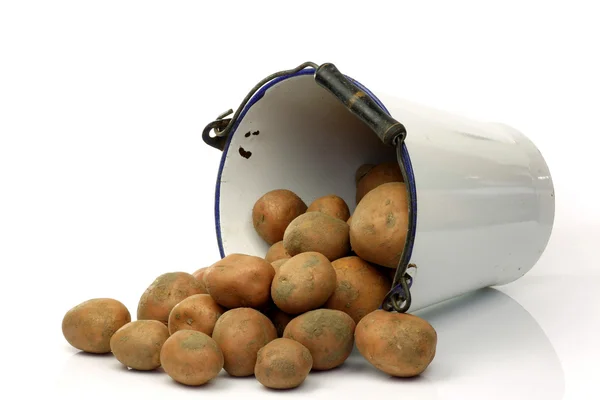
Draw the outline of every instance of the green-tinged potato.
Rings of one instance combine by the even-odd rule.
[[[252,213],[253,225],[258,235],[270,245],[282,240],[285,230],[290,222],[307,210],[307,206],[301,198],[291,191],[286,189],[277,189],[267,193],[257,200],[253,208]]]
[[[204,384],[216,377],[223,367],[224,363],[223,353],[215,341],[209,336],[202,332],[190,330],[181,330],[176,332],[165,341],[160,354],[160,358],[163,370],[174,380],[182,384],[192,386],[199,386]]]
[[[366,194],[375,188],[383,184],[393,182],[403,182],[402,174],[399,165],[397,161],[393,161],[380,164],[370,169],[357,183],[356,202],[358,204]]]
[[[192,295],[204,293],[204,286],[195,278],[191,274],[183,272],[171,272],[160,275],[145,291],[141,297],[138,305],[137,316],[137,320],[158,320],[167,325],[169,315],[173,307],[181,301]]]
[[[412,377],[421,374],[430,364],[435,357],[437,342],[437,334],[434,328],[426,321],[419,317],[409,314],[376,310],[366,316],[358,323],[355,333],[356,344],[359,351],[374,367],[390,375],[398,377]]]
[[[280,266],[272,282],[271,289],[271,296],[273,301],[280,310],[290,314],[298,314],[318,308],[323,305],[335,290],[336,282],[336,273],[330,261],[322,254],[315,252],[305,252],[295,256]]]
[[[406,241],[408,226],[408,198],[405,184],[394,182],[380,185],[366,194],[354,212],[350,227],[350,238],[352,250],[360,257],[369,262],[390,268],[397,268]]]
[[[135,370],[146,371],[153,370],[160,367],[160,353],[163,345],[169,336],[169,332],[166,326],[159,321],[153,320],[140,320],[130,322],[118,329],[112,337],[110,343],[111,350],[116,359],[125,366]]]
[[[276,274],[277,272],[282,265],[292,257],[287,257],[289,258],[285,258],[274,261],[271,264],[273,267],[275,271]]]
[[[169,315],[168,326],[169,333],[172,334],[180,330],[194,330],[199,331],[211,336],[215,325],[218,319],[226,310],[214,301],[214,300],[209,294],[193,295],[183,300],[174,307]]]
[[[284,338],[280,338],[272,341],[259,350],[254,372],[255,376],[259,382],[267,388],[276,389],[288,389],[295,388],[301,385],[308,375],[312,367],[312,357],[308,349],[301,344],[293,340]]]
[[[224,357],[224,368],[229,375],[242,377],[253,375],[258,351],[268,343],[277,338],[277,332],[272,322],[265,315],[254,309],[250,308],[237,308],[225,312],[218,320],[213,332],[213,338],[222,350]]]
[[[380,307],[385,297],[391,288],[392,281],[377,267],[372,265],[358,257],[351,256],[336,260],[332,264],[337,276],[336,287],[334,293],[330,296],[325,305],[326,308],[339,310],[344,312],[351,316],[356,324],[366,315]]]
[[[290,256],[285,249],[282,240],[270,246],[265,257],[265,260],[271,263],[281,259],[290,258]]]
[[[298,341],[309,349],[312,357],[314,370],[330,370],[343,364],[353,349],[355,324],[352,318],[347,314],[338,310],[320,309],[307,312],[294,318],[285,329],[283,337]]]
[[[346,256],[350,250],[349,233],[349,227],[347,223],[339,219],[321,212],[311,211],[299,216],[290,223],[284,234],[284,247],[291,256],[306,252],[317,252],[322,254],[331,261]]]
[[[131,315],[127,308],[120,302],[116,300],[108,298],[97,298],[83,302],[69,310],[65,315],[62,321],[62,331],[65,338],[70,345],[85,352],[99,354],[110,353],[110,341],[113,334],[120,328],[131,321]]]
[[[270,288],[275,272],[273,266],[263,258],[242,254],[233,253],[212,265],[204,277],[207,289],[212,298],[223,307],[230,309],[240,307],[262,308],[270,301]]]
[[[329,215],[342,220],[345,221],[350,217],[350,213],[349,208],[346,202],[340,197],[336,195],[328,195],[316,199],[308,206],[307,212],[318,211]]]
[[[197,270],[192,274],[198,281],[201,285],[203,290],[202,294],[208,294],[208,292],[206,289],[204,281],[204,276],[208,270],[208,267],[204,267]]]

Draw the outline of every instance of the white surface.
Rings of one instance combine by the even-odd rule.
[[[150,399],[208,397],[215,399],[293,397],[339,398],[490,399],[599,399],[600,277],[597,254],[600,220],[597,147],[600,61],[595,50],[600,32],[592,2],[438,2],[395,2],[382,12],[373,2],[330,2],[287,10],[282,2],[261,12],[260,1],[208,5],[204,2],[104,2],[2,2],[0,8],[0,264],[4,272],[1,299],[4,312],[1,335],[3,345],[2,398],[120,399],[132,397]],[[200,133],[206,123],[227,108],[236,107],[249,88],[269,73],[307,61],[331,62],[369,87],[459,114],[506,123],[527,134],[538,145],[550,165],[556,189],[557,222],[546,253],[525,277],[501,289],[507,295],[488,295],[430,317],[440,334],[439,354],[421,379],[400,382],[378,374],[357,356],[339,371],[311,375],[303,390],[282,394],[265,391],[252,379],[218,379],[208,388],[188,389],[171,383],[165,375],[124,372],[111,357],[79,357],[63,340],[59,325],[65,310],[85,299],[101,296],[118,297],[133,311],[141,294],[156,275],[169,270],[191,271],[218,258],[213,222],[213,193],[219,153],[203,145]]]

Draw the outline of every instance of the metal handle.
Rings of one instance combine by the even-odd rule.
[[[388,114],[376,103],[374,99],[363,91],[346,77],[331,63],[325,63],[318,67],[315,73],[315,79],[318,84],[329,91],[335,96],[354,114],[366,124],[374,131],[384,144],[394,146],[405,139],[406,133],[405,127]]]

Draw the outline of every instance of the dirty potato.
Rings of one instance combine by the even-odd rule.
[[[265,260],[271,263],[281,259],[290,258],[290,256],[285,249],[282,240],[281,240],[270,247],[265,256]]]
[[[280,259],[273,262],[271,264],[273,267],[276,273],[283,264],[288,261],[291,257],[287,257],[287,258]]]
[[[353,349],[355,324],[352,318],[347,314],[338,310],[318,309],[300,315],[290,321],[285,329],[283,337],[295,340],[304,345],[310,352],[313,359],[313,370],[330,370],[343,364]]]
[[[220,317],[215,326],[212,336],[222,350],[224,357],[224,367],[228,374],[232,376],[249,376],[253,374],[259,349],[263,347],[268,343],[277,338],[277,332],[273,324],[265,315],[254,309],[250,308],[236,308],[226,312]]]
[[[204,276],[208,270],[208,267],[204,267],[195,271],[195,272],[191,274],[195,277],[202,287],[202,293],[204,294],[208,294],[208,292],[206,289],[204,281]]]
[[[274,308],[268,311],[267,315],[274,325],[276,329],[278,337],[282,337],[286,326],[295,316],[286,313],[280,310],[276,306]]]
[[[125,366],[135,370],[146,371],[153,370],[160,367],[160,353],[163,345],[169,336],[169,332],[166,326],[159,321],[153,320],[140,320],[138,321],[133,321],[121,327],[112,337],[110,343],[111,350],[116,359]]]
[[[315,252],[306,252],[294,256],[280,267],[273,280],[271,288],[271,296],[273,301],[280,310],[290,314],[298,314],[318,308],[323,305],[335,290],[336,282],[336,273],[330,261],[322,254]]]
[[[169,315],[173,307],[181,301],[192,295],[204,293],[204,289],[201,283],[189,273],[181,272],[171,272],[160,275],[145,291],[141,297],[138,305],[137,316],[137,320],[158,320],[167,325]]]
[[[349,228],[348,224],[341,220],[321,212],[312,211],[299,216],[290,223],[284,234],[284,247],[291,256],[306,252],[317,252],[322,254],[331,261],[346,256],[350,250],[349,235]]]
[[[332,265],[336,273],[336,287],[334,293],[330,296],[325,305],[326,308],[339,310],[344,312],[351,316],[356,324],[366,315],[380,307],[385,297],[391,288],[392,281],[377,267],[372,265],[358,257],[354,256],[339,259],[333,262]]]
[[[421,374],[430,364],[435,357],[437,342],[437,334],[434,328],[426,321],[419,317],[409,314],[376,310],[366,316],[358,323],[355,333],[356,344],[359,351],[374,367],[390,375],[398,377],[412,377]]]
[[[332,195],[323,196],[316,199],[308,206],[307,212],[318,211],[342,220],[347,221],[350,216],[349,208],[346,202],[340,197],[336,195],[330,194]]]
[[[216,377],[223,367],[224,361],[223,353],[215,341],[209,336],[202,332],[190,330],[180,330],[173,334],[166,340],[161,349],[160,358],[163,370],[174,380],[182,384],[192,386],[199,386],[204,384]]]
[[[211,336],[217,320],[226,310],[218,304],[215,301],[209,294],[197,294],[189,297],[183,300],[174,307],[169,315],[168,326],[169,333],[172,334],[180,330],[194,330],[199,331]]]
[[[270,291],[271,283],[275,274],[275,270],[271,264],[262,258],[248,255],[235,253],[227,256],[210,267],[204,278],[208,292],[215,301],[222,306],[229,309],[240,307],[260,308],[266,305],[270,299]]]
[[[110,341],[113,334],[120,328],[131,321],[131,315],[127,308],[120,302],[116,300],[108,298],[97,298],[85,301],[67,311],[62,321],[62,331],[65,338],[70,345],[85,352],[91,353],[102,354],[110,352]]]
[[[356,199],[356,203],[358,204],[366,194],[375,188],[383,184],[391,182],[403,182],[403,179],[399,165],[397,161],[393,161],[380,164],[375,166],[366,172],[357,184]]]
[[[290,190],[284,189],[277,189],[267,193],[257,200],[253,208],[252,213],[253,225],[258,235],[270,245],[282,240],[285,230],[290,222],[307,210],[307,206],[301,198]]]
[[[369,171],[375,167],[375,164],[363,164],[356,170],[355,175],[355,184],[358,185],[358,183]]]
[[[284,338],[280,338],[272,341],[259,350],[254,372],[255,376],[259,382],[267,388],[276,389],[288,389],[295,388],[301,385],[308,375],[312,367],[312,357],[308,349],[301,344],[293,340]]]
[[[397,268],[405,244],[408,228],[408,198],[405,184],[394,182],[381,185],[367,193],[357,207],[353,215],[350,227],[350,240],[353,251],[360,257],[369,262],[390,268]]]

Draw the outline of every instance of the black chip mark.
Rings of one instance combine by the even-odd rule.
[[[250,137],[251,133],[250,131],[248,132],[243,136],[247,137],[245,138]]]
[[[240,146],[239,149],[239,154],[243,157],[247,159],[249,159],[251,157],[252,153],[253,152],[247,151]]]
[[[256,136],[259,135],[260,132],[258,130],[254,132],[252,132],[252,135]]]

